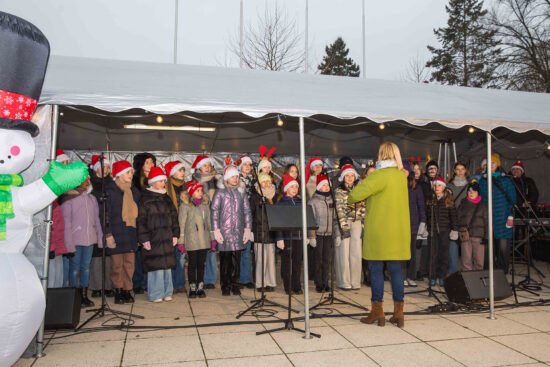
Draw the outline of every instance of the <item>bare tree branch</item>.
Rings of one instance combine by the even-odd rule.
[[[407,68],[400,76],[401,81],[411,82],[418,83],[424,83],[428,81],[430,76],[429,68],[426,67],[426,61],[424,60],[418,54],[409,60]]]

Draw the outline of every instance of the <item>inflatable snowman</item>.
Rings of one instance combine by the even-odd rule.
[[[36,333],[44,316],[45,304],[45,296],[35,269],[23,254],[33,231],[32,219],[33,215],[46,207],[60,194],[79,185],[88,175],[86,167],[81,161],[65,167],[57,162],[51,162],[48,172],[40,179],[29,184],[25,184],[20,173],[30,166],[34,159],[35,149],[33,138],[39,134],[39,129],[31,120],[39,98],[49,57],[49,44],[43,33],[28,21],[0,11],[0,280],[0,367],[9,366],[16,362]]]

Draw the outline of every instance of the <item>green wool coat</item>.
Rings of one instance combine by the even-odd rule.
[[[405,174],[396,167],[390,167],[375,170],[350,192],[347,203],[352,204],[366,199],[366,212],[364,222],[363,253],[363,258],[367,260],[379,260],[383,261],[394,260],[409,260],[411,256],[410,251],[410,221],[407,182]]]

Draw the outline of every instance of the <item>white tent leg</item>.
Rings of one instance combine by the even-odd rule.
[[[48,287],[49,259],[51,235],[52,219],[52,203],[47,207],[46,222],[46,233],[43,266],[43,271],[41,281],[45,298],[46,296]],[[52,121],[51,126],[52,138],[50,150],[50,162],[55,160],[55,156],[57,141],[59,109],[59,105],[54,105],[52,111]],[[38,331],[36,353],[33,357],[40,358],[46,355],[43,353],[44,343],[45,314],[44,318]]]
[[[488,251],[489,261],[489,289],[490,311],[489,319],[493,320],[496,319],[494,315],[494,283],[493,254],[494,243],[493,234],[493,206],[492,183],[492,172],[491,168],[492,164],[491,159],[492,152],[491,131],[486,131],[487,143],[487,165],[488,195],[488,237],[489,247]]]
[[[302,207],[302,237],[304,272],[304,302],[305,324],[305,332],[304,339],[311,339],[310,331],[309,316],[309,291],[308,264],[307,245],[306,241],[307,233],[306,195],[305,168],[305,154],[304,131],[304,118],[300,116],[299,121],[300,153],[300,171],[301,185]]]

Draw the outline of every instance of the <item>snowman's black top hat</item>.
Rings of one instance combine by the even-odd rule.
[[[42,88],[49,57],[50,49],[49,43],[45,36],[37,27],[25,20],[13,15],[0,11],[0,128],[22,130],[29,132],[33,137],[39,134],[39,128],[35,123],[31,122],[31,118],[37,106]]]

